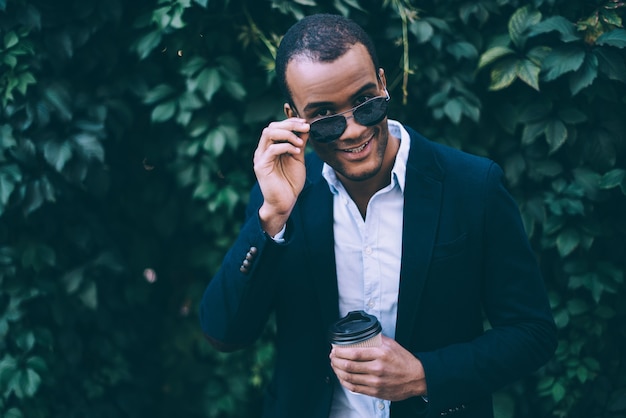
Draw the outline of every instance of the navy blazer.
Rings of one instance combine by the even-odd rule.
[[[447,416],[485,418],[493,416],[491,392],[538,368],[550,358],[556,348],[556,331],[536,258],[529,245],[516,203],[504,187],[502,170],[492,161],[432,142],[407,127],[411,138],[406,177],[403,235],[396,340],[421,360],[426,374],[429,403],[418,397],[391,403],[391,417],[432,417]],[[339,384],[329,364],[328,326],[339,318],[333,235],[332,193],[321,175],[322,162],[313,152],[307,155],[307,181],[288,222],[285,243],[277,245],[261,228],[257,213],[263,199],[257,184],[252,191],[246,220],[237,239],[204,293],[200,311],[203,332],[216,347],[223,350],[233,350],[252,344],[262,331],[273,312],[277,326],[275,372],[267,391],[263,417],[328,417],[334,386]],[[487,330],[484,325],[485,316],[490,322]]]

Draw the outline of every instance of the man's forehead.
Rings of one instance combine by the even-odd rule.
[[[285,74],[288,84],[295,82],[301,83],[310,80],[314,82],[316,78],[340,78],[344,75],[363,77],[376,77],[377,71],[369,54],[365,47],[360,44],[356,44],[340,56],[333,60],[325,61],[318,59],[307,54],[300,54],[294,57],[288,63]]]
[[[358,51],[362,54],[366,55],[371,63],[372,67],[375,67],[373,60],[366,47],[361,43],[358,42],[348,46],[341,52],[336,54],[331,54],[310,50],[303,50],[295,52],[289,59],[286,66],[287,69],[292,63],[314,63],[331,64],[339,60],[351,51]],[[333,56],[333,58],[329,57]]]

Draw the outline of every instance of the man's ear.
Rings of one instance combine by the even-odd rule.
[[[387,87],[386,88],[387,84],[384,70],[383,68],[379,68],[378,73],[379,82],[382,84],[382,88],[386,91]]]
[[[289,103],[285,103],[284,106],[284,112],[287,118],[298,117],[297,113],[292,107]]]

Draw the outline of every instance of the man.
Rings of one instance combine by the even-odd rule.
[[[430,142],[411,129],[385,117],[389,98],[384,70],[379,67],[372,42],[356,23],[336,15],[312,15],[295,24],[283,38],[276,57],[277,79],[287,98],[284,108],[287,119],[271,123],[263,131],[254,156],[254,169],[258,182],[252,192],[246,221],[216,276],[210,282],[202,299],[201,320],[204,333],[217,348],[230,351],[251,344],[260,334],[273,311],[277,325],[275,374],[267,392],[264,417],[434,417],[442,415],[483,418],[492,416],[491,392],[543,365],[553,353],[556,343],[555,328],[537,264],[526,237],[515,202],[502,186],[502,170],[491,161]],[[384,330],[382,347],[331,349],[327,336],[329,325],[355,309],[377,316]],[[483,329],[484,314],[491,324],[488,330]],[[306,143],[315,151],[304,156]]]

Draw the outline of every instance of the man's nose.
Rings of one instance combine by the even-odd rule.
[[[363,133],[365,126],[358,123],[354,117],[353,113],[349,111],[349,115],[345,114],[343,115],[346,120],[346,128],[339,139],[340,140],[351,139],[360,137]]]

